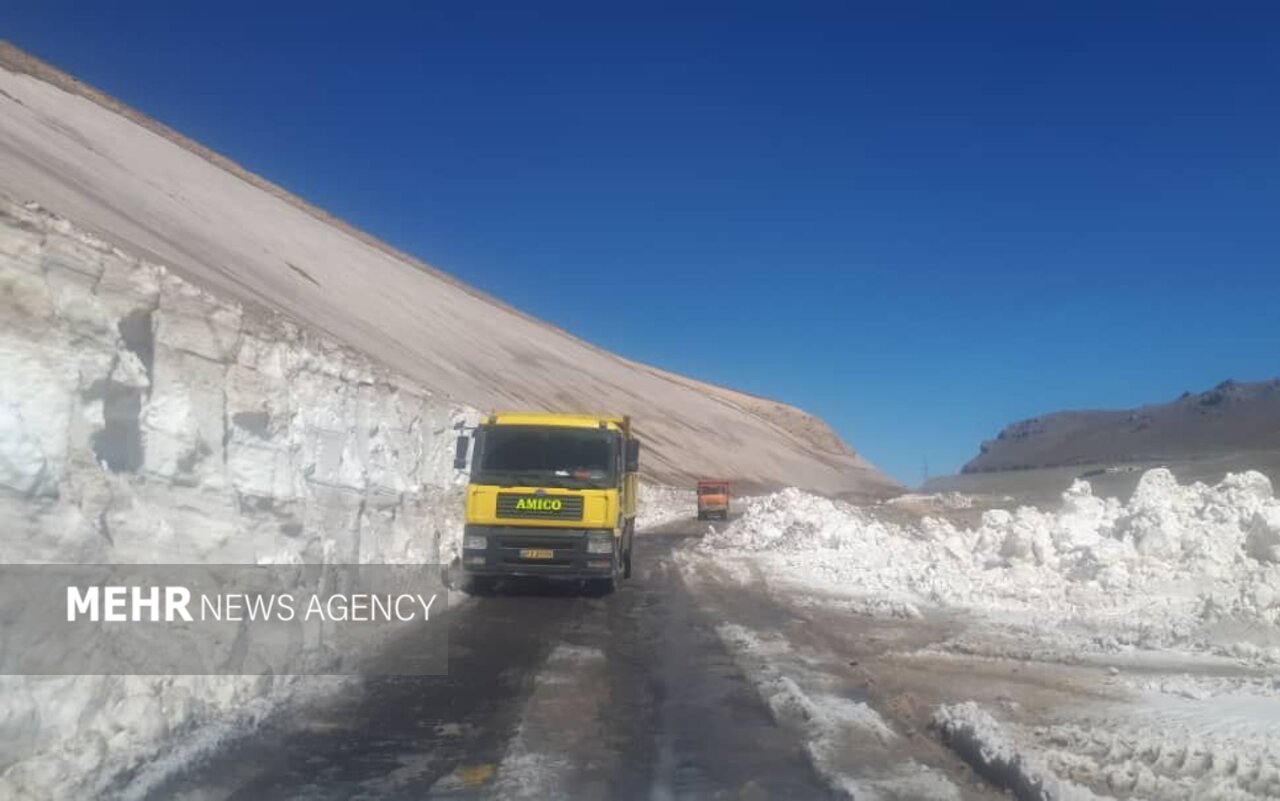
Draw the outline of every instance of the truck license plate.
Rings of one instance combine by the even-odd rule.
[[[550,549],[522,549],[520,553],[521,559],[550,559],[554,558],[554,551]]]

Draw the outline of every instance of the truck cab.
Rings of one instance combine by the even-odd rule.
[[[697,484],[697,515],[699,520],[714,518],[728,520],[730,505],[730,487],[728,482],[723,480],[700,480]]]
[[[461,565],[472,591],[483,592],[500,578],[518,576],[584,581],[596,591],[611,592],[617,580],[631,575],[638,484],[639,440],[633,435],[630,418],[569,414],[505,412],[488,415],[471,434],[459,436],[454,468],[466,469],[470,450],[470,478],[466,494],[464,535]]]

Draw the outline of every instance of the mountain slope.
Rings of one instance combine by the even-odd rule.
[[[895,491],[897,485],[837,439],[824,423],[789,407],[648,368],[609,353],[505,305],[335,219],[224,158],[11,47],[0,47],[0,192],[17,201],[35,201],[123,249],[169,266],[196,283],[245,303],[275,309],[366,354],[442,395],[481,408],[526,407],[619,412],[633,415],[649,449],[644,463],[651,478],[682,483],[707,474],[727,476],[753,486],[795,485],[830,494],[878,496]]]
[[[964,465],[962,472],[969,473],[1057,466],[1211,457],[1235,453],[1280,449],[1280,378],[1271,381],[1251,383],[1226,381],[1203,393],[1185,393],[1175,401],[1125,410],[1062,411],[1018,422],[1003,429],[996,439],[982,443],[980,455]]]

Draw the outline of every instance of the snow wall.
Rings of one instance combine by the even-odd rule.
[[[461,531],[461,479],[451,467],[455,423],[476,420],[475,411],[438,397],[356,354],[269,311],[221,301],[160,266],[129,255],[37,207],[0,201],[0,563],[274,563],[433,562],[451,559]],[[0,798],[91,797],[182,739],[240,716],[258,716],[314,678],[223,676],[0,677]]]

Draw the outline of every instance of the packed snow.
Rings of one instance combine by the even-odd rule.
[[[460,475],[450,467],[454,424],[474,420],[476,412],[449,402],[321,336],[308,333],[282,318],[217,298],[154,264],[131,255],[34,206],[0,203],[0,529],[0,561],[7,563],[376,563],[449,561],[461,535]],[[94,798],[124,771],[161,771],[179,755],[254,723],[276,706],[330,683],[294,676],[0,676],[0,798]]]
[[[1018,742],[986,711],[973,702],[942,706],[935,715],[934,722],[944,740],[955,750],[962,755],[982,774],[999,786],[1010,788],[1017,798],[1041,798],[1056,801],[1090,801],[1099,797],[1089,790],[1062,779],[1047,766],[1042,755]]]
[[[654,484],[641,483],[639,487],[637,518],[637,529],[642,530],[656,527],[676,521],[693,519],[697,514],[695,490]]]
[[[776,580],[910,610],[929,607],[969,611],[1047,636],[1076,637],[1092,648],[1113,650],[1137,647],[1199,649],[1270,663],[1280,661],[1280,507],[1267,477],[1255,472],[1229,475],[1216,485],[1180,485],[1167,469],[1148,470],[1128,503],[1095,497],[1087,481],[1077,481],[1063,494],[1061,510],[1047,513],[1032,507],[987,510],[976,528],[965,528],[933,516],[910,524],[881,519],[874,507],[857,507],[791,489],[747,501],[744,516],[722,531],[708,533],[698,547],[702,552],[749,557]]]
[[[1056,775],[1104,788],[1115,794],[1164,799],[1224,798],[1269,799],[1280,797],[1280,700],[1274,692],[1266,696],[1249,693],[1216,696],[1211,702],[1150,696],[1135,704],[1074,717],[1069,722],[1021,727],[1020,736],[1034,745]]]
[[[895,506],[911,507],[915,506],[934,507],[946,509],[968,509],[973,507],[975,502],[973,497],[959,492],[949,491],[948,492],[924,494],[916,493],[905,493],[885,502]]]
[[[933,720],[944,740],[990,778],[1024,796],[1087,800],[1097,797],[1089,787],[1109,796],[1176,800],[1205,798],[1266,799],[1280,796],[1280,696],[1248,692],[1221,694],[1212,703],[1145,693],[1129,703],[1064,711],[1061,719],[1049,722],[1000,721],[989,711],[972,702],[942,706]]]

